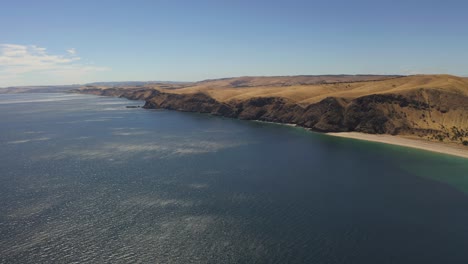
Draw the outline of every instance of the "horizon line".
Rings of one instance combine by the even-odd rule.
[[[17,85],[0,87],[0,89],[14,88],[21,87],[43,87],[66,86],[77,86],[88,85],[98,83],[123,83],[128,82],[157,83],[195,83],[208,81],[223,80],[239,78],[271,78],[278,77],[276,78],[285,77],[309,77],[332,76],[388,76],[399,77],[420,76],[441,75],[445,75],[462,78],[468,78],[468,75],[458,75],[446,73],[423,73],[419,74],[316,74],[318,75],[310,74],[288,75],[248,75],[236,76],[213,78],[204,79],[196,81],[177,81],[173,80],[169,81],[146,80],[137,80],[115,81],[95,81],[83,83],[65,84],[45,84],[33,85],[35,84],[27,85]]]

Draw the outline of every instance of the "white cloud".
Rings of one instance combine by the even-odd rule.
[[[50,54],[46,48],[40,47],[33,45],[0,44],[0,87],[7,85],[38,84],[41,83],[31,83],[37,80],[47,79],[51,82],[57,81],[64,82],[80,82],[85,75],[96,72],[110,70],[105,67],[99,67],[80,63],[81,59],[74,48],[68,49],[66,55],[62,55]]]
[[[76,53],[76,49],[74,48],[69,48],[71,49],[67,49],[67,52],[72,55],[75,55]]]
[[[51,139],[47,137],[43,137],[41,138],[29,139],[13,141],[7,142],[7,144],[19,144],[31,142],[38,141],[44,141],[49,140]]]

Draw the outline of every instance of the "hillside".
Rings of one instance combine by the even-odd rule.
[[[389,79],[399,77],[398,75],[315,75],[304,75],[300,76],[262,76],[258,77],[252,76],[248,76],[231,78],[227,78],[211,80],[207,80],[195,83],[193,86],[209,88],[213,88],[228,87],[232,88],[245,87],[251,87],[268,86],[279,87],[299,85],[328,84],[331,83],[356,82],[371,81]]]
[[[162,88],[157,86],[114,88],[96,87],[83,87],[78,92],[146,100],[145,108],[162,108],[184,111],[208,113],[235,118],[297,124],[316,131],[329,132],[343,132],[354,131],[367,133],[415,136],[432,140],[462,143],[468,139],[468,79],[447,75],[383,76],[361,75],[339,75],[335,76],[260,77],[242,77],[203,81],[183,86]]]

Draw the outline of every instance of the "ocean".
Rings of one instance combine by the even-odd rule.
[[[373,263],[468,263],[468,159],[401,147],[328,136],[296,127],[223,118],[202,114],[125,107],[142,106],[144,102],[116,98],[74,94],[14,94],[0,96],[0,263]]]

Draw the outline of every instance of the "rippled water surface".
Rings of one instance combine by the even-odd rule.
[[[405,148],[332,137],[308,132],[299,128],[221,118],[198,114],[126,108],[127,105],[143,105],[139,101],[83,95],[51,94],[25,94],[21,95],[0,95],[0,263],[279,263],[468,263],[468,160]]]

